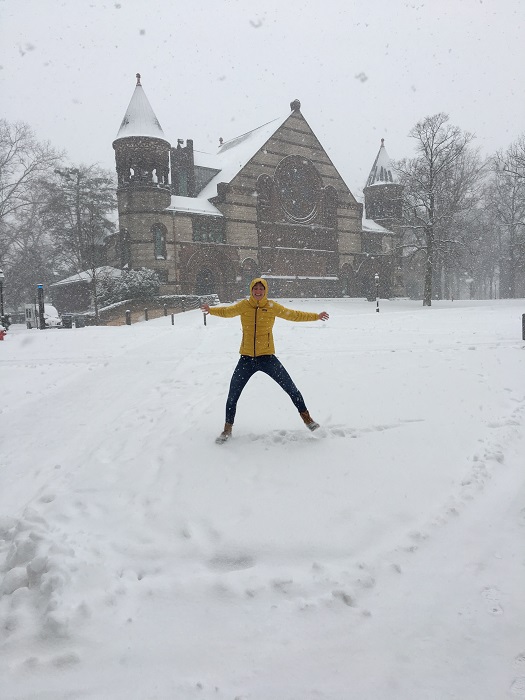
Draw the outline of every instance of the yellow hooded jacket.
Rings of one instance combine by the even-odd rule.
[[[240,315],[243,335],[239,354],[253,357],[274,354],[275,350],[272,331],[276,317],[295,322],[316,321],[319,317],[318,313],[303,312],[289,309],[272,300],[267,298],[268,285],[265,279],[255,278],[250,284],[250,297],[229,306],[211,307],[209,311],[211,315],[230,318]],[[262,283],[265,289],[265,293],[261,300],[257,302],[251,294],[254,286],[258,282]]]

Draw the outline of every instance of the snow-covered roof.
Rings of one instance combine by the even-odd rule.
[[[364,232],[368,232],[385,234],[391,234],[392,232],[382,226],[373,220],[372,219],[362,218],[362,229]]]
[[[146,96],[140,81],[140,74],[137,74],[137,84],[115,140],[128,137],[137,136],[144,136],[158,138],[166,140],[161,126]]]
[[[185,213],[192,213],[211,216],[218,216],[222,217],[223,215],[214,205],[205,198],[201,197],[193,198],[190,197],[171,195],[171,204],[166,210]]]
[[[397,185],[398,179],[392,167],[391,160],[384,145],[384,139],[381,139],[381,146],[375,160],[369,175],[366,185],[368,187],[377,184],[393,183]]]
[[[207,167],[214,167],[221,170],[203,189],[198,196],[207,199],[217,196],[217,184],[221,182],[230,182],[237,174],[265,144],[290,116],[290,111],[285,116],[271,121],[253,130],[222,144],[215,156],[214,164],[210,165],[213,161],[209,158]]]
[[[93,278],[93,271],[90,269],[73,275],[63,280],[61,280],[50,285],[52,287],[81,282],[91,282]],[[117,278],[123,274],[123,270],[109,266],[102,266],[95,269],[96,276],[100,277],[104,276]]]
[[[195,167],[199,167],[218,170],[221,168],[218,162],[218,155],[214,153],[212,154],[206,152],[194,150],[194,163]]]

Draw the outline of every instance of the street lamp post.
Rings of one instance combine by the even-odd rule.
[[[46,329],[45,318],[44,293],[44,289],[42,284],[38,284],[37,287],[38,312],[39,316],[39,326],[38,324],[39,329]]]
[[[3,325],[4,315],[4,310],[3,289],[3,285],[5,278],[5,276],[2,269],[0,269],[0,325]]]
[[[378,314],[380,310],[379,307],[379,274],[375,272],[375,278],[376,298],[376,311]]]

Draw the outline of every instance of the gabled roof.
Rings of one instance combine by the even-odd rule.
[[[87,282],[91,283],[93,279],[93,270],[87,270],[75,274],[67,278],[51,284],[50,287],[53,287],[82,282]],[[121,269],[116,268],[109,266],[102,266],[95,269],[95,274],[99,277],[116,278],[120,277],[123,273]]]
[[[253,130],[222,144],[214,158],[208,153],[207,167],[213,167],[221,171],[198,193],[200,198],[210,199],[217,195],[217,184],[221,182],[230,182],[265,144],[293,113],[289,112],[285,116],[269,122]]]
[[[384,145],[384,139],[381,139],[381,146],[375,160],[369,175],[366,185],[368,187],[377,184],[398,184],[398,179],[392,167],[391,160]]]
[[[146,96],[140,81],[140,74],[137,74],[137,84],[115,140],[128,137],[139,136],[153,137],[162,139],[166,141],[162,128]]]

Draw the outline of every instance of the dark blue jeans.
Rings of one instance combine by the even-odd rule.
[[[232,376],[226,406],[226,423],[234,424],[237,402],[244,388],[251,377],[258,371],[262,371],[276,381],[290,397],[299,412],[303,412],[307,410],[302,396],[284,367],[275,355],[264,355],[253,358],[242,354]]]

